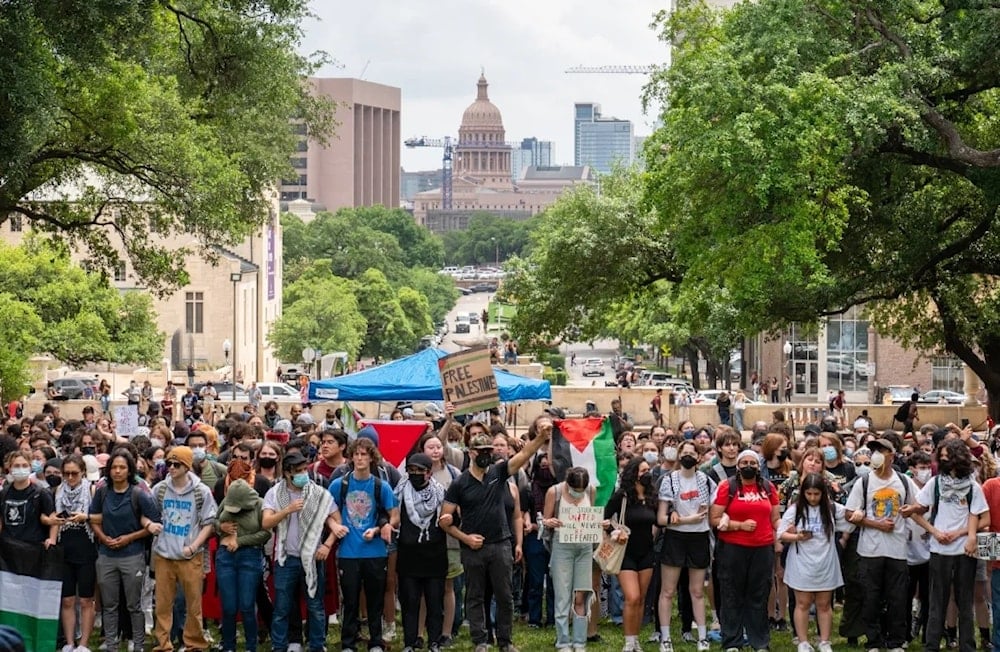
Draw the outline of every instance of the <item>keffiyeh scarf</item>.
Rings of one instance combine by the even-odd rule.
[[[333,497],[317,484],[310,482],[302,489],[303,508],[297,513],[300,539],[300,556],[306,580],[308,595],[314,597],[317,590],[317,575],[315,563],[315,555],[327,516],[331,511]],[[275,543],[275,555],[279,564],[284,566],[287,556],[285,548],[288,526],[288,517],[280,521],[277,528],[278,532]],[[276,501],[279,509],[284,509],[292,502],[287,480],[282,480],[277,487]]]
[[[398,500],[405,506],[410,522],[419,528],[418,543],[426,542],[429,538],[429,530],[443,502],[445,492],[443,486],[432,477],[424,488],[418,490],[410,483],[409,478],[405,476],[395,489],[395,494]]]
[[[76,488],[72,488],[66,483],[60,484],[55,495],[55,510],[57,514],[67,512],[72,514],[79,513],[88,513],[92,497],[90,481],[85,476]],[[95,537],[89,523],[65,523],[60,528],[59,535],[60,539],[63,532],[68,529],[75,528],[84,528],[92,542]]]

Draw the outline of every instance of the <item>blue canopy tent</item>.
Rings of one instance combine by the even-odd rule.
[[[360,372],[338,377],[313,381],[309,387],[309,399],[315,401],[333,400],[350,401],[396,401],[400,400],[429,401],[441,401],[443,396],[437,361],[448,354],[438,349],[429,348],[409,356]],[[551,390],[549,381],[531,379],[494,367],[501,402],[509,402],[535,400],[544,401],[551,400]]]

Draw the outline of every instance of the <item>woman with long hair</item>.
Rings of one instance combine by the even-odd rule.
[[[95,620],[96,570],[97,550],[90,522],[89,509],[94,489],[86,477],[86,468],[81,456],[74,454],[62,459],[62,481],[55,492],[55,509],[57,514],[68,514],[59,529],[59,539],[64,551],[64,568],[61,611],[63,630],[67,645],[62,648],[85,649],[92,633]],[[78,603],[80,615],[79,625],[80,637],[80,648],[73,645],[77,624],[77,607]]]
[[[769,649],[770,635],[766,614],[766,601],[771,588],[776,542],[774,532],[779,516],[777,491],[771,483],[761,477],[758,453],[746,449],[737,456],[737,475],[720,482],[710,513],[710,521],[718,530],[719,542],[716,547],[717,567],[721,597],[722,647],[738,649],[743,646],[744,634],[753,650]]]
[[[641,626],[646,592],[651,581],[655,560],[653,548],[653,528],[656,523],[656,514],[658,498],[652,484],[651,465],[642,458],[638,457],[627,462],[620,476],[620,485],[608,502],[604,510],[605,527],[610,529],[610,520],[613,515],[632,532],[628,536],[623,530],[616,530],[611,533],[618,541],[626,543],[625,554],[618,577],[624,596],[623,628],[625,637],[623,652],[637,652],[641,649],[637,638]]]
[[[673,597],[677,590],[682,569],[687,569],[688,584],[694,619],[698,629],[697,649],[702,652],[710,649],[707,634],[704,597],[703,593],[706,573],[711,561],[710,530],[708,520],[709,507],[716,489],[714,481],[697,468],[700,452],[694,441],[683,441],[678,448],[678,457],[681,468],[664,475],[660,484],[657,522],[665,530],[661,560],[661,590],[658,601],[660,629],[660,652],[673,652],[670,631],[670,621]],[[687,630],[691,624],[682,622],[682,629]]]
[[[556,649],[577,652],[585,652],[586,647],[590,605],[592,601],[592,570],[593,544],[560,542],[558,532],[560,528],[569,525],[558,518],[561,505],[585,507],[593,506],[594,490],[591,486],[588,471],[581,467],[573,467],[567,471],[565,481],[549,488],[545,496],[543,525],[552,531],[550,565],[555,601]]]
[[[845,507],[831,500],[827,479],[818,473],[810,473],[805,476],[795,503],[788,508],[782,518],[778,530],[780,540],[789,547],[784,582],[795,591],[794,626],[799,643],[797,652],[812,652],[814,648],[809,642],[809,611],[815,605],[819,631],[818,652],[831,652],[833,591],[844,584],[835,543],[836,533],[850,530]]]
[[[792,471],[792,464],[789,458],[789,450],[788,439],[781,433],[768,433],[761,444],[761,456],[765,462],[762,468],[762,476],[769,481],[776,487],[780,487],[788,478]],[[786,627],[786,620],[788,600],[788,594],[787,587],[784,581],[784,562],[786,554],[783,549],[775,556],[774,577],[774,585],[768,599],[768,613],[771,624],[776,630],[783,631]]]

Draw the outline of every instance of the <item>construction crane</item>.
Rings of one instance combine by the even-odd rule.
[[[591,66],[578,65],[565,70],[564,73],[587,73],[610,74],[649,74],[656,71],[656,66],[648,65],[613,65]]]
[[[452,209],[453,187],[452,188],[454,151],[457,141],[448,135],[441,139],[434,139],[423,137],[416,137],[407,139],[403,142],[407,148],[428,147],[438,147],[444,150],[442,162],[442,209],[448,210]]]
[[[440,139],[422,137],[414,137],[404,140],[404,145],[409,148],[428,147],[443,148],[442,171],[442,209],[449,210],[453,208],[453,164],[456,147],[460,144],[457,139],[450,136],[446,136]],[[519,145],[518,143],[506,142],[484,142],[476,140],[474,141],[465,141],[465,145],[479,149],[484,148],[494,148],[501,149]]]

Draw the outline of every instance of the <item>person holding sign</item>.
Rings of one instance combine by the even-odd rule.
[[[594,488],[590,486],[588,470],[574,466],[567,471],[565,481],[551,487],[546,491],[542,525],[551,535],[550,569],[553,585],[555,605],[556,649],[583,652],[586,644],[590,605],[592,598],[592,557],[595,543],[600,543],[602,514],[600,507],[594,508]],[[571,607],[573,614],[571,635],[569,624]],[[585,527],[591,521],[595,527]]]

